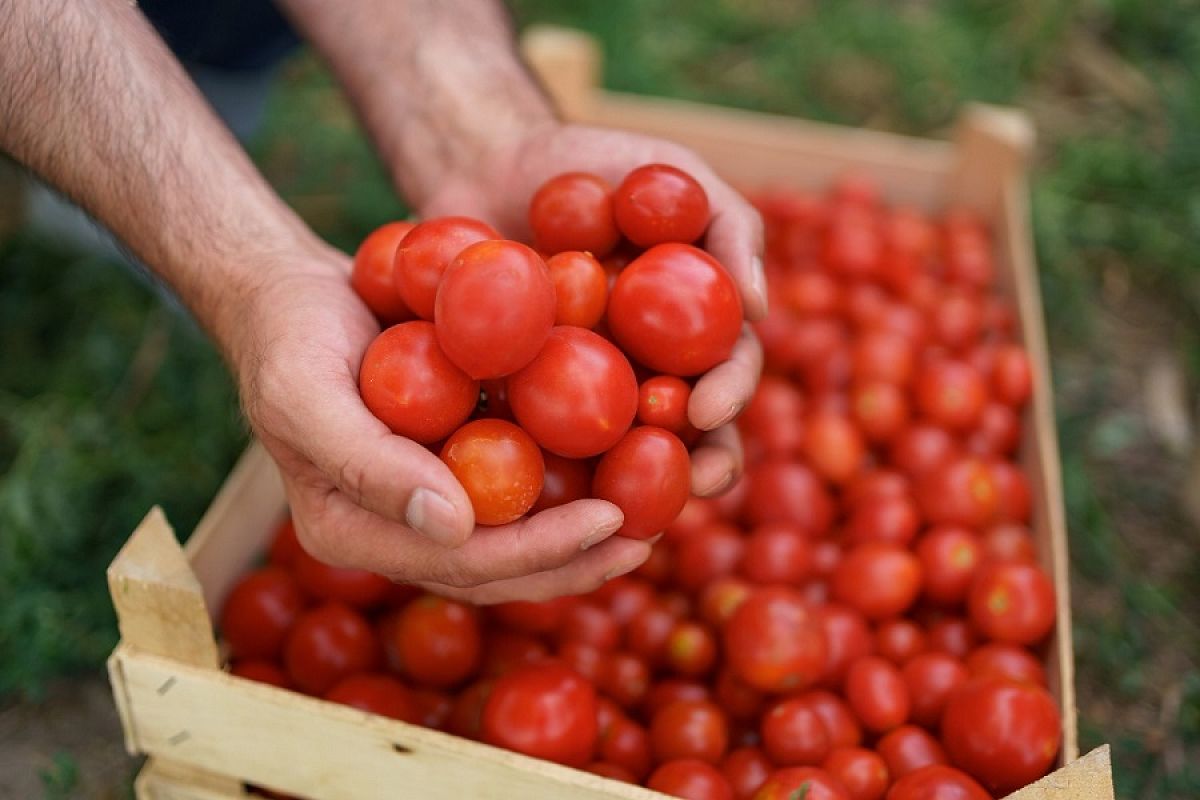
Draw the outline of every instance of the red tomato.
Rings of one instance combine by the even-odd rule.
[[[982,538],[983,560],[989,562],[1004,562],[1035,563],[1037,559],[1036,550],[1030,530],[1023,525],[1015,523],[998,523],[985,530]]]
[[[911,706],[907,688],[900,672],[893,664],[878,656],[866,656],[851,664],[847,672],[844,691],[849,704],[865,728],[874,733],[883,733],[899,726],[908,719]]]
[[[602,655],[597,683],[598,688],[624,708],[630,708],[642,702],[646,696],[651,684],[650,670],[646,662],[634,654],[626,652],[613,652]]]
[[[243,660],[233,662],[230,668],[230,674],[249,680],[291,690],[295,688],[283,670],[274,661],[260,660]]]
[[[547,634],[559,629],[569,608],[577,601],[573,597],[561,597],[539,602],[523,601],[514,601],[495,605],[490,608],[490,613],[503,624],[523,632],[534,634]]]
[[[281,567],[269,566],[245,574],[235,585],[227,597],[220,616],[220,628],[234,657],[242,659],[271,659],[278,656],[288,633],[305,607],[305,598],[296,580]]]
[[[979,296],[969,292],[952,290],[943,295],[931,310],[930,318],[933,335],[938,342],[953,350],[965,350],[977,341],[983,327],[983,307]]]
[[[928,326],[924,316],[920,310],[912,306],[898,303],[887,306],[875,324],[873,329],[899,335],[907,339],[914,348],[924,345],[929,335]]]
[[[728,744],[728,725],[724,714],[719,707],[708,701],[690,701],[682,700],[670,704],[653,715],[650,726],[650,737],[656,761],[660,763],[683,758],[695,758],[713,764],[719,763],[725,754]]]
[[[853,282],[846,287],[845,310],[845,315],[857,329],[865,329],[878,323],[890,302],[888,293],[878,284],[870,282]]]
[[[652,665],[657,665],[661,660],[668,637],[677,623],[677,615],[661,602],[657,602],[631,619],[625,629],[625,640],[628,648]]]
[[[584,642],[571,640],[565,642],[557,649],[557,658],[595,685],[600,679],[605,660],[605,651],[595,646]]]
[[[850,800],[850,796],[844,786],[835,778],[824,770],[816,767],[803,766],[780,769],[773,773],[754,796],[753,800],[829,800]]]
[[[599,776],[628,783],[635,784],[640,780],[629,770],[619,765],[606,762],[597,761],[589,764],[583,768],[586,771]]]
[[[644,727],[626,717],[618,717],[600,735],[598,743],[599,756],[606,762],[618,765],[626,769],[639,781],[646,777],[651,767],[651,751],[649,734]]]
[[[669,542],[680,541],[687,538],[693,533],[718,520],[720,513],[714,500],[691,496],[678,517],[667,529],[665,538]]]
[[[943,765],[931,765],[913,772],[896,782],[887,794],[886,800],[989,800],[990,796],[973,778],[957,769]]]
[[[879,541],[902,545],[908,545],[916,535],[921,523],[919,512],[914,501],[907,495],[894,496],[861,501],[855,508],[848,519],[844,532],[845,540],[850,543],[860,543],[870,541]]]
[[[626,576],[622,576],[609,581],[594,592],[594,598],[607,605],[620,625],[625,625],[655,602],[655,591],[653,586],[644,581]]]
[[[485,742],[532,756],[572,766],[582,766],[590,761],[597,741],[597,702],[593,686],[568,667],[552,660],[519,668],[497,680],[483,708],[482,717],[482,737]]]
[[[603,456],[596,467],[592,488],[595,497],[614,503],[624,514],[624,522],[616,534],[637,539],[646,539],[663,531],[681,511],[690,492],[690,462],[686,449],[677,436],[661,428],[644,426],[632,429]]]
[[[830,735],[821,717],[800,699],[790,698],[776,703],[762,716],[761,729],[762,747],[775,765],[786,766],[819,765],[829,753],[831,748]]]
[[[798,695],[796,699],[820,717],[829,735],[832,747],[857,747],[863,740],[863,731],[852,710],[842,698],[828,691],[814,690]]]
[[[938,652],[944,652],[963,659],[975,644],[975,635],[967,621],[958,617],[946,617],[928,625],[928,638],[930,650]]]
[[[289,515],[278,526],[270,544],[268,554],[269,563],[285,567],[291,567],[302,548],[297,537],[292,519]]]
[[[663,428],[678,436],[691,436],[695,430],[688,420],[688,403],[691,392],[691,386],[681,379],[674,376],[661,375],[650,378],[643,382],[639,388],[639,400],[637,418],[640,423]]]
[[[967,436],[966,449],[975,455],[988,456],[1008,456],[1015,452],[1019,444],[1021,432],[1020,416],[1010,406],[997,402],[989,402],[982,410],[977,427]]]
[[[563,641],[582,641],[593,645],[603,650],[612,650],[618,647],[621,636],[620,627],[609,610],[593,603],[581,602],[571,606],[566,613],[563,624],[560,629],[560,636]]]
[[[810,468],[800,463],[779,460],[766,462],[750,469],[746,474],[747,491],[745,513],[752,526],[770,522],[790,523],[807,536],[820,536],[830,528],[834,514],[833,500],[825,484]]]
[[[911,606],[919,593],[922,579],[920,563],[910,551],[901,546],[884,542],[865,542],[848,551],[836,568],[831,579],[834,598],[857,610],[871,620],[880,620],[899,615]]]
[[[947,764],[947,758],[944,750],[937,740],[922,728],[911,724],[906,724],[894,729],[882,737],[876,744],[876,750],[883,758],[893,779],[898,779],[919,769],[934,764]]]
[[[446,356],[474,379],[494,379],[510,375],[528,364],[541,350],[555,322],[555,289],[545,264],[531,248],[517,242],[500,240],[479,242],[466,247],[445,270],[436,297],[434,320],[438,342]]]
[[[383,632],[385,649],[391,666],[418,683],[435,687],[451,687],[472,676],[478,668],[481,654],[481,633],[476,609],[460,602],[428,594],[412,601],[385,624]]]
[[[737,421],[748,452],[753,456],[788,458],[798,453],[803,443],[804,425],[802,416],[803,398],[800,392],[787,381],[776,376],[764,375],[753,397]]]
[[[514,631],[500,629],[491,631],[486,634],[482,650],[483,656],[480,671],[484,676],[497,677],[507,673],[517,666],[542,660],[548,657],[549,653],[548,649],[542,641],[531,635]],[[385,623],[384,630],[385,636],[389,628]]]
[[[809,418],[805,433],[804,452],[808,461],[819,474],[832,483],[839,484],[845,483],[859,471],[865,456],[865,443],[853,422],[843,415],[826,412],[814,414]]]
[[[284,667],[291,680],[300,690],[313,695],[322,694],[343,678],[354,673],[369,671],[379,662],[379,644],[368,622],[357,612],[345,605],[335,602],[325,604],[304,612],[293,624],[284,643],[283,656]]]
[[[495,683],[494,679],[484,679],[471,684],[461,691],[455,699],[446,722],[446,730],[455,735],[479,741],[482,733],[482,716],[484,706],[490,696]]]
[[[698,611],[701,618],[710,625],[720,628],[751,593],[753,589],[749,583],[737,576],[723,575],[705,584],[698,597]]]
[[[892,463],[910,478],[919,478],[952,458],[957,452],[958,446],[953,437],[944,429],[928,423],[919,422],[904,430],[892,440],[889,450],[889,457]]]
[[[865,213],[858,209],[843,209],[832,215],[825,237],[823,254],[826,262],[842,277],[853,279],[872,279],[878,275],[883,255],[883,243],[873,214]]]
[[[396,434],[426,444],[442,440],[463,423],[475,408],[479,398],[479,384],[448,359],[438,345],[433,324],[423,321],[411,321],[389,328],[376,337],[365,352],[359,374],[359,387],[365,406]]]
[[[749,800],[767,779],[773,768],[771,763],[758,747],[741,747],[730,752],[721,764],[721,770],[731,787],[733,800]]]
[[[293,565],[293,573],[299,586],[308,595],[320,601],[339,601],[364,610],[380,605],[386,600],[394,584],[382,576],[365,570],[336,567],[325,564],[302,550],[297,556]]]
[[[986,566],[973,582],[967,600],[968,613],[972,624],[986,637],[995,641],[1025,645],[1031,645],[1043,640],[1053,627],[1055,619],[1055,594],[1053,584],[1045,573],[1035,565],[1015,563],[1001,563]]]
[[[726,668],[719,673],[714,689],[715,699],[730,717],[740,722],[748,722],[758,718],[765,701],[763,693],[741,681],[730,669]]]
[[[707,194],[696,180],[681,170],[665,164],[650,164],[639,167],[628,174],[613,194],[613,210],[618,227],[629,240],[640,247],[646,248],[667,242],[688,243],[697,240],[708,226],[710,214]]]
[[[668,583],[675,568],[675,559],[669,542],[664,542],[660,545],[652,547],[648,558],[636,569],[630,574],[648,581],[660,587]]]
[[[944,462],[924,475],[918,483],[916,495],[926,517],[932,523],[954,524],[973,528],[981,527],[995,519],[1000,503],[999,490],[989,464],[976,458],[962,457]]]
[[[1009,461],[991,460],[988,464],[997,496],[996,517],[1002,521],[1025,523],[1029,521],[1032,507],[1032,493],[1027,477],[1019,466]]]
[[[543,488],[544,464],[541,449],[521,427],[500,419],[478,419],[459,428],[446,442],[441,451],[441,458],[462,485],[472,503],[477,524],[490,526],[506,524],[517,520],[532,508]]]
[[[386,326],[412,319],[414,315],[401,298],[396,287],[395,276],[395,253],[401,241],[415,224],[405,221],[398,221],[382,225],[367,236],[359,246],[355,254],[350,278],[351,286],[376,317]]]
[[[684,621],[676,624],[669,634],[665,642],[664,657],[665,666],[672,672],[687,677],[696,677],[703,676],[711,670],[717,658],[717,645],[713,633],[705,626],[693,621]]]
[[[978,536],[967,528],[955,525],[939,525],[928,530],[918,542],[915,551],[920,561],[924,578],[923,595],[935,603],[946,605],[956,605],[964,600],[968,589],[982,559],[982,550]]]
[[[432,321],[434,317],[436,295],[444,272],[454,259],[469,245],[486,240],[498,240],[502,238],[497,232],[485,223],[467,217],[442,217],[424,221],[416,225],[400,242],[395,252],[394,279],[398,294],[409,309],[422,319]]]
[[[729,783],[723,774],[710,764],[697,759],[684,758],[667,762],[657,768],[646,783],[647,788],[684,800],[733,800],[734,796]]]
[[[991,386],[996,397],[1002,402],[1019,409],[1027,403],[1032,391],[1032,371],[1026,351],[1018,345],[1004,345],[999,348],[995,355],[991,376]]]
[[[647,717],[652,718],[668,706],[680,701],[707,701],[711,699],[709,688],[704,684],[696,681],[668,678],[654,683],[648,692],[643,703],[643,709]]]
[[[332,687],[324,696],[326,700],[394,719],[415,723],[420,722],[420,713],[415,699],[409,689],[393,677],[380,674],[362,673],[345,677]]]
[[[799,316],[837,315],[842,311],[842,291],[840,282],[823,272],[812,269],[783,276],[779,284],[784,305],[791,311]]]
[[[966,683],[969,671],[958,658],[944,652],[927,652],[916,656],[904,664],[902,673],[911,701],[910,717],[914,722],[932,729],[938,726],[947,701],[953,692]]]
[[[768,523],[757,527],[745,541],[745,550],[741,563],[741,573],[752,582],[763,584],[799,584],[808,576],[812,568],[813,546],[810,540],[789,525],[778,523]]]
[[[592,254],[579,251],[566,251],[555,254],[545,261],[555,290],[556,304],[554,324],[591,328],[595,327],[603,317],[607,303],[608,289],[608,279],[604,269]]]
[[[607,319],[616,340],[633,359],[658,372],[682,376],[698,375],[727,359],[741,331],[743,312],[736,286],[724,268],[705,252],[687,244],[662,244],[649,249],[625,268],[618,277],[609,299]]]
[[[876,652],[898,666],[901,666],[914,657],[926,651],[927,642],[924,630],[913,621],[906,619],[893,619],[881,623],[876,631]]]
[[[534,244],[540,251],[551,254],[572,250],[586,251],[598,258],[608,255],[618,243],[620,236],[613,214],[612,191],[608,183],[596,175],[578,172],[562,174],[550,179],[540,187],[531,200],[529,212],[529,223],[533,233]]]
[[[543,452],[544,473],[542,488],[537,500],[529,511],[533,514],[590,496],[592,479],[592,472],[590,464],[583,460],[568,459],[548,452]]]
[[[873,751],[857,747],[843,747],[832,750],[822,764],[821,767],[844,786],[850,800],[882,800],[890,782],[890,777],[885,763],[881,757]]]
[[[1047,683],[1045,669],[1041,662],[1027,649],[1011,644],[992,642],[976,648],[969,653],[965,660],[966,669],[972,678],[993,676],[1031,683],[1043,686]]]
[[[999,795],[1005,795],[1043,776],[1053,764],[1059,748],[1061,731],[1058,709],[1051,695],[1042,687],[996,678],[974,679],[951,697],[942,720],[943,743],[953,762],[979,780],[990,790]]]
[[[851,391],[850,400],[851,412],[859,428],[867,439],[874,443],[888,442],[901,432],[909,421],[909,408],[907,396],[902,388],[896,384],[876,380],[856,384]]]
[[[508,379],[509,400],[517,421],[542,447],[566,458],[584,458],[600,454],[614,446],[629,429],[637,410],[637,382],[629,362],[617,348],[597,334],[581,328],[558,326],[553,329],[543,349],[531,363]]]
[[[842,505],[848,510],[852,511],[862,504],[873,500],[894,497],[910,497],[910,484],[908,479],[897,470],[883,467],[874,467],[861,472],[844,487],[841,494]]]
[[[817,614],[827,642],[826,661],[822,677],[823,684],[840,688],[846,670],[851,662],[874,652],[874,638],[862,614],[845,606],[831,603],[818,608]]]
[[[826,652],[825,635],[815,614],[795,591],[784,587],[765,587],[757,590],[735,610],[724,627],[725,654],[729,665],[738,677],[751,686],[767,692],[796,691],[812,685],[820,676],[825,664]]]
[[[946,359],[925,365],[918,374],[915,393],[916,405],[920,412],[933,422],[954,431],[967,431],[977,424],[987,399],[985,383],[976,370],[966,362]]]

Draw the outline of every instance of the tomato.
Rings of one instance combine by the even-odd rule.
[[[902,674],[911,702],[910,718],[914,722],[932,729],[938,726],[947,701],[953,692],[966,683],[969,671],[958,658],[944,652],[926,652],[913,657],[902,666]]]
[[[546,264],[555,292],[556,299],[554,324],[593,328],[603,318],[608,296],[608,279],[604,269],[592,254],[579,251],[564,251],[547,258]]]
[[[245,574],[235,585],[227,597],[220,616],[220,629],[234,657],[242,659],[270,659],[278,656],[287,635],[306,605],[305,598],[296,580],[281,567],[269,566]]]
[[[705,700],[695,701],[682,700],[670,704],[656,712],[651,719],[650,736],[653,752],[658,763],[684,758],[695,758],[713,764],[719,763],[727,750],[729,738],[728,724],[724,713],[714,703]]]
[[[667,762],[658,767],[652,774],[645,785],[650,789],[685,800],[733,800],[734,796],[729,783],[723,774],[710,764],[697,759],[684,758]]]
[[[1024,523],[1029,521],[1032,508],[1032,492],[1027,478],[1021,468],[1011,462],[1000,460],[990,460],[988,464],[992,482],[997,494],[997,502],[996,517],[1002,521]]]
[[[643,426],[632,429],[603,456],[596,467],[592,488],[593,496],[614,503],[623,513],[624,521],[617,535],[638,539],[646,539],[659,533],[677,517],[690,494],[690,462],[686,449],[677,436],[661,428]]]
[[[699,595],[698,602],[698,612],[702,620],[718,628],[722,627],[737,608],[753,591],[752,586],[740,577],[729,575],[722,575],[705,584]]]
[[[634,653],[653,665],[657,665],[661,660],[669,636],[677,623],[677,616],[661,602],[656,602],[630,620],[625,630],[625,645]]]
[[[857,383],[851,390],[850,402],[851,412],[856,423],[864,436],[873,443],[888,442],[902,431],[909,421],[909,406],[907,396],[901,387],[896,384],[877,380]]]
[[[1030,530],[1023,525],[1015,523],[997,523],[984,531],[981,544],[984,562],[1006,562],[1035,563],[1037,559],[1036,550]]]
[[[488,677],[497,677],[510,671],[517,666],[542,660],[549,656],[549,650],[541,640],[529,634],[504,629],[491,631],[486,634],[482,651],[483,656],[479,672]],[[386,623],[383,630],[386,637],[388,629]]]
[[[597,682],[597,688],[624,708],[634,707],[644,700],[650,687],[651,677],[649,668],[645,660],[631,653],[625,652],[613,652],[602,655]]]
[[[906,619],[893,619],[881,623],[876,630],[876,652],[898,666],[901,666],[914,657],[926,651],[927,642],[924,630],[913,621]]]
[[[492,615],[503,624],[520,631],[533,634],[547,634],[559,629],[569,608],[577,601],[570,597],[561,597],[539,602],[525,601],[514,601],[491,606],[489,610]]]
[[[1035,565],[1016,563],[1001,563],[986,566],[974,580],[967,599],[968,613],[972,624],[986,637],[995,641],[1025,645],[1035,644],[1047,636],[1055,623],[1055,594],[1053,584],[1045,572]]]
[[[583,768],[586,771],[599,776],[628,783],[635,784],[640,780],[629,770],[619,765],[606,762],[597,761],[589,764]]]
[[[621,636],[620,628],[611,612],[607,609],[589,602],[581,602],[571,606],[566,612],[560,631],[560,638],[564,641],[580,641],[588,643],[605,650],[615,650],[619,644]]]
[[[564,458],[549,452],[543,452],[544,473],[541,492],[528,513],[533,514],[577,500],[590,497],[592,478],[591,466],[587,461]]]
[[[737,420],[748,454],[759,457],[777,457],[786,458],[797,454],[802,446],[804,434],[804,424],[802,416],[803,398],[800,392],[784,379],[771,375],[764,375],[753,397]]]
[[[899,615],[911,606],[919,593],[922,579],[920,563],[910,551],[898,545],[872,541],[857,545],[847,552],[833,573],[831,585],[835,599],[857,610],[871,620],[880,620]]]
[[[934,602],[945,605],[954,605],[964,601],[968,589],[982,559],[982,549],[979,537],[967,528],[955,525],[939,525],[928,530],[918,542],[915,551],[920,561],[924,578],[923,592],[925,597]]]
[[[983,326],[984,316],[983,307],[979,297],[973,293],[962,291],[949,291],[941,297],[931,310],[930,319],[932,332],[936,340],[952,350],[965,350],[979,338]]]
[[[900,471],[884,467],[873,467],[861,472],[843,487],[841,495],[842,506],[851,512],[863,503],[878,499],[910,496],[910,482]]]
[[[857,209],[845,209],[832,215],[825,237],[823,254],[827,264],[841,276],[852,279],[870,279],[876,277],[880,269],[883,253],[883,241],[876,226],[874,216]]]
[[[660,545],[652,547],[648,558],[630,574],[634,576],[645,580],[657,586],[663,586],[669,582],[675,567],[675,561],[670,542],[664,542]]]
[[[761,723],[761,736],[763,749],[775,765],[786,766],[819,765],[829,753],[831,748],[830,735],[821,717],[798,698],[790,698],[778,702],[763,715]]]
[[[233,662],[230,668],[230,674],[249,680],[274,686],[285,689],[294,689],[285,672],[274,661],[260,660],[242,660]]]
[[[471,684],[461,691],[454,700],[446,722],[446,730],[452,734],[475,740],[481,739],[482,711],[495,683],[494,679],[484,679]]]
[[[768,523],[758,526],[745,541],[745,550],[741,563],[741,573],[752,582],[763,584],[777,583],[786,584],[799,584],[809,575],[812,565],[812,543],[789,525],[778,523]]]
[[[411,311],[424,320],[433,321],[435,312],[435,299],[443,274],[455,258],[469,245],[486,240],[498,240],[502,237],[486,223],[466,217],[441,217],[424,221],[416,225],[400,242],[395,252],[394,281],[399,296]]]
[[[982,410],[977,427],[967,436],[966,449],[975,455],[988,456],[1008,456],[1015,452],[1019,444],[1021,432],[1020,416],[1010,406],[996,402],[989,402]]]
[[[829,736],[832,747],[857,747],[863,740],[863,731],[853,712],[844,700],[831,692],[823,690],[813,690],[798,695],[794,698],[805,707],[815,712],[821,719]]]
[[[834,505],[829,490],[813,470],[801,463],[777,460],[765,462],[748,470],[745,479],[748,486],[745,507],[746,520],[754,525],[772,522],[790,523],[806,536],[820,536],[828,530],[834,518]]]
[[[844,533],[846,541],[850,543],[860,543],[870,541],[879,541],[902,545],[908,545],[916,535],[921,523],[919,512],[914,501],[907,494],[861,501],[854,509],[847,521]]]
[[[947,617],[930,624],[927,629],[930,651],[943,652],[962,658],[975,646],[975,635],[970,625],[964,619],[957,617]]]
[[[506,524],[520,518],[533,507],[543,488],[544,466],[542,452],[530,436],[520,427],[501,419],[479,419],[468,423],[451,435],[441,450],[441,458],[462,485],[472,503],[477,524],[490,526]]]
[[[593,645],[576,640],[569,640],[562,643],[558,649],[556,656],[560,660],[590,682],[594,684],[600,680],[605,660],[605,651]]]
[[[653,684],[644,699],[642,707],[647,717],[652,718],[668,706],[680,701],[688,701],[692,702],[707,701],[711,699],[711,692],[706,685],[697,681],[672,678],[668,678],[658,681]]]
[[[843,295],[841,284],[826,273],[815,270],[805,270],[783,276],[779,282],[783,304],[791,311],[799,316],[837,315],[841,312]]]
[[[1022,408],[1028,401],[1032,392],[1032,371],[1026,351],[1018,345],[1003,345],[996,351],[991,376],[991,387],[997,399],[1015,408]]]
[[[297,582],[307,595],[322,601],[341,601],[362,610],[370,609],[383,603],[391,592],[393,584],[383,576],[364,570],[329,566],[310,555],[305,551],[300,551],[293,565],[293,572]]]
[[[915,392],[916,405],[919,411],[933,422],[953,431],[967,431],[977,424],[987,399],[986,386],[982,378],[974,368],[965,362],[945,359],[924,366],[918,374]]]
[[[731,787],[733,800],[749,800],[768,778],[773,766],[761,750],[756,747],[741,747],[730,752],[721,763],[720,768]]]
[[[728,272],[706,252],[685,244],[662,244],[649,249],[626,267],[618,277],[609,299],[607,319],[615,339],[633,359],[658,372],[686,377],[703,373],[728,358],[741,331],[743,312],[737,289]]]
[[[481,633],[476,609],[463,603],[429,594],[414,600],[394,615],[384,627],[383,633],[385,650],[392,667],[418,683],[435,687],[448,687],[458,684],[472,676],[478,668],[481,655]]]
[[[695,430],[688,420],[688,403],[691,392],[691,386],[681,379],[674,376],[660,376],[650,378],[643,382],[639,388],[639,400],[637,418],[640,423],[663,428],[678,436],[691,436]]]
[[[965,660],[966,669],[972,678],[993,676],[1045,686],[1047,683],[1045,669],[1041,662],[1027,649],[1011,644],[992,642],[977,647],[968,654]]]
[[[952,458],[957,452],[958,446],[953,437],[944,429],[929,423],[919,422],[900,432],[890,443],[889,457],[893,465],[911,478],[919,478]]]
[[[484,705],[482,715],[482,739],[487,743],[570,766],[582,766],[590,761],[597,741],[597,702],[593,686],[568,667],[552,660],[521,667],[498,679]]]
[[[883,758],[893,779],[901,778],[921,768],[934,764],[948,764],[945,752],[937,740],[922,728],[915,725],[907,724],[896,728],[883,736],[876,744],[876,750]]]
[[[692,496],[688,500],[677,519],[668,527],[665,533],[665,539],[669,542],[680,541],[687,538],[693,533],[713,522],[719,521],[720,513],[715,501],[711,499]]]
[[[890,777],[885,763],[881,757],[873,751],[857,747],[843,747],[832,750],[820,767],[842,784],[851,800],[882,800],[890,782]]]
[[[723,629],[726,659],[737,676],[751,686],[769,692],[800,690],[817,682],[825,665],[826,651],[825,636],[817,617],[796,591],[783,587],[764,587],[755,591],[732,614]]]
[[[283,651],[283,663],[289,678],[300,690],[313,695],[321,695],[343,678],[355,673],[373,670],[379,660],[379,644],[369,624],[360,614],[344,604],[334,602],[318,606],[301,614],[292,626],[285,641]]]
[[[544,347],[531,363],[508,379],[509,400],[517,421],[543,448],[566,458],[584,458],[600,454],[614,446],[629,429],[637,409],[637,382],[630,363],[617,348],[597,334],[581,328],[558,326],[553,329]]]
[[[953,762],[976,778],[995,794],[1005,795],[1043,776],[1053,764],[1060,745],[1061,725],[1057,706],[1048,691],[1041,687],[998,678],[974,679],[951,697],[942,720],[943,743]]]
[[[807,766],[786,768],[775,771],[753,797],[753,800],[829,800],[850,800],[850,795],[838,780],[823,769]]]
[[[359,387],[364,403],[372,413],[389,427],[393,433],[427,444],[442,440],[461,425],[476,407],[479,397],[479,384],[448,359],[438,345],[433,324],[421,320],[399,324],[384,331],[367,347],[359,372]]]
[[[607,605],[620,625],[625,625],[655,602],[655,592],[653,587],[644,581],[626,576],[622,576],[609,581],[594,593],[594,598]]]
[[[960,457],[942,463],[923,476],[917,486],[917,498],[927,519],[933,523],[954,524],[978,529],[992,521],[997,514],[1000,502],[999,491],[989,464],[979,459],[968,457]]]
[[[693,621],[683,621],[677,623],[670,632],[665,642],[664,657],[665,666],[672,672],[687,677],[696,677],[703,676],[711,670],[717,658],[717,647],[714,635],[706,626]]]
[[[438,342],[446,356],[474,379],[494,379],[510,375],[528,364],[541,350],[555,322],[555,289],[545,264],[533,250],[517,242],[501,240],[479,242],[466,247],[445,270],[436,295],[434,321]]]
[[[416,701],[409,689],[393,677],[380,674],[362,673],[345,677],[323,695],[326,700],[395,719],[416,723],[421,719]]]
[[[805,433],[804,452],[809,463],[825,479],[836,484],[846,483],[860,468],[866,454],[865,442],[852,421],[843,415],[826,412],[817,412],[809,418]]]
[[[943,765],[930,765],[909,774],[894,783],[885,800],[989,800],[990,796],[974,779],[957,769]]]
[[[277,527],[268,550],[268,560],[270,564],[278,565],[284,567],[291,567],[302,549],[296,534],[292,519],[289,515]]]
[[[885,289],[873,282],[852,282],[845,287],[845,315],[857,329],[864,329],[877,324],[891,301]]]
[[[626,176],[613,195],[613,211],[619,229],[631,241],[640,247],[647,248],[664,243],[689,243],[697,240],[708,226],[710,215],[708,198],[703,188],[695,179],[681,170],[665,164],[650,164],[636,168]]]
[[[762,711],[765,700],[764,694],[740,680],[730,669],[724,668],[719,673],[714,689],[715,699],[725,712],[732,718],[740,722],[749,722],[756,719]]]
[[[415,225],[404,220],[383,224],[366,237],[359,246],[354,256],[350,280],[351,286],[375,316],[386,326],[412,319],[414,315],[399,295],[395,280],[395,253],[401,241]]]
[[[576,172],[562,174],[550,179],[540,187],[531,200],[529,211],[529,222],[535,245],[540,251],[550,254],[571,250],[587,251],[599,259],[607,255],[616,247],[620,237],[613,214],[612,189],[601,177],[587,173]]]
[[[901,725],[908,719],[911,703],[905,683],[899,670],[890,662],[878,656],[865,656],[851,664],[847,672],[844,689],[847,701],[865,728],[874,733],[883,733]]]
[[[626,769],[639,781],[646,777],[651,767],[651,750],[649,734],[644,727],[626,717],[619,717],[600,734],[598,744],[599,755],[604,761],[618,765]]]
[[[826,660],[821,681],[828,686],[840,686],[846,670],[851,662],[860,657],[874,652],[874,639],[864,617],[860,613],[845,606],[832,603],[823,606],[817,610],[818,618],[824,632],[827,645]]]

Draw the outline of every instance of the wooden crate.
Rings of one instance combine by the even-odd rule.
[[[151,756],[136,783],[140,800],[223,800],[247,796],[247,782],[313,798],[592,798],[657,798],[657,793],[231,676],[222,670],[212,619],[235,580],[259,558],[286,506],[276,467],[257,444],[244,455],[185,547],[181,548],[160,509],[152,510],[110,566],[108,577],[122,638],[107,664],[129,751]],[[570,31],[546,28],[531,31],[523,42],[527,56],[570,119],[659,135],[693,147],[722,175],[738,186],[785,185],[819,188],[850,167],[875,177],[890,201],[936,210],[952,203],[983,214],[995,230],[1000,289],[1014,301],[1020,313],[1020,336],[1035,366],[1035,388],[1020,452],[1036,495],[1034,529],[1040,559],[1057,586],[1058,625],[1046,659],[1050,685],[1062,711],[1063,740],[1059,771],[1012,796],[1020,798],[1112,798],[1107,747],[1078,759],[1065,525],[1042,313],[1031,244],[1025,167],[1034,140],[1031,125],[1019,111],[972,105],[962,115],[952,142],[932,141],[683,102],[598,91],[599,52],[590,38]]]

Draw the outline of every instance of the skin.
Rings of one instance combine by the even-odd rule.
[[[389,432],[364,406],[356,388],[357,365],[379,326],[348,285],[350,259],[322,242],[273,192],[134,5],[120,0],[0,0],[0,147],[69,196],[104,224],[175,290],[219,347],[235,376],[250,426],[279,464],[300,539],[314,555],[335,565],[363,568],[481,604],[580,593],[635,568],[649,556],[649,543],[610,536],[622,523],[617,507],[599,500],[578,501],[476,536],[472,508],[461,486],[434,453]],[[714,215],[705,246],[729,269],[741,292],[749,321],[766,314],[761,223],[756,213],[692,152],[659,139],[562,123],[515,53],[509,24],[500,4],[473,0],[366,0],[354,3],[283,0],[279,6],[332,65],[401,192],[424,217],[450,213],[477,216],[510,236],[527,237],[527,201],[543,180],[568,170],[592,170],[615,185],[631,168],[649,162],[668,162],[692,174],[707,189]],[[754,392],[762,354],[748,327],[731,357],[699,380],[689,402],[689,419],[706,433],[692,457],[692,488],[698,494],[714,494],[731,484],[743,467],[740,443],[730,422]]]

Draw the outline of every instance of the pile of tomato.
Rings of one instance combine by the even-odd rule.
[[[674,520],[635,535],[666,531],[645,565],[585,596],[478,608],[387,582],[372,573],[328,567],[305,553],[285,521],[271,546],[268,565],[249,574],[232,590],[220,618],[233,673],[695,800],[971,800],[1002,796],[1046,774],[1059,754],[1061,722],[1042,662],[1055,619],[1054,585],[1036,561],[1029,480],[1015,460],[1032,379],[1028,357],[1016,342],[1014,309],[995,292],[991,233],[971,214],[950,211],[937,218],[883,204],[871,182],[850,176],[821,196],[781,190],[753,197],[766,222],[771,315],[757,325],[768,363],[759,391],[739,420],[748,458],[745,477],[718,500],[689,499]],[[514,394],[511,375],[506,398],[516,420],[545,453],[545,471],[583,455],[548,446]],[[646,355],[615,335],[611,315],[624,270],[609,295],[609,323],[596,322],[602,342],[613,336],[645,368]],[[462,413],[491,422],[493,390],[482,384],[488,401]],[[533,229],[543,251],[559,248],[536,223]],[[664,378],[692,374],[654,364]],[[577,497],[598,483],[577,480]]]

